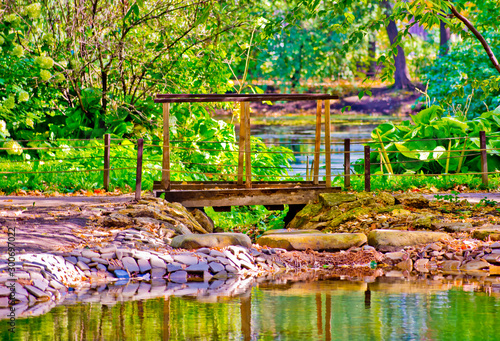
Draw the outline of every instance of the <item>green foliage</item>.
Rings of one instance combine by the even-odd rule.
[[[246,233],[253,238],[256,238],[268,229],[279,229],[284,228],[284,218],[288,212],[288,206],[286,205],[284,211],[270,211],[261,205],[257,205],[253,206],[232,206],[230,212],[216,212],[210,207],[205,208],[205,211],[210,218],[214,221],[216,228],[226,231]]]
[[[439,195],[441,194],[434,195],[435,199],[441,202],[446,201],[447,201],[450,203],[458,203],[460,202],[460,198],[458,196],[459,192],[453,191],[451,191],[451,194]]]
[[[438,102],[451,115],[465,115],[469,118],[473,118],[500,105],[500,78],[497,71],[493,69],[479,42],[468,40],[453,44],[448,55],[442,56],[421,70],[421,80],[428,84],[427,94],[432,102]],[[491,33],[486,36],[496,55],[500,54],[499,44],[500,38],[498,34]],[[425,101],[425,96],[420,99]]]
[[[387,173],[381,170],[381,156],[385,150],[391,163],[392,169],[395,174],[410,173],[419,173],[436,174],[456,172],[480,172],[479,139],[479,131],[485,131],[487,136],[488,162],[488,171],[492,172],[500,169],[500,158],[496,149],[500,144],[500,110],[483,113],[481,116],[469,120],[464,116],[445,116],[445,110],[438,106],[432,106],[412,116],[413,126],[409,121],[405,121],[400,124],[386,123],[379,125],[372,133],[372,142],[368,144],[374,152],[380,149],[380,152],[371,153],[371,170],[373,174]],[[357,173],[363,173],[364,160],[358,160],[354,167]],[[386,163],[385,158],[382,163]]]

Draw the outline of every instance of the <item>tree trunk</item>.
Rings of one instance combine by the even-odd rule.
[[[372,78],[375,76],[377,62],[376,61],[376,42],[374,34],[370,34],[369,37],[368,48],[369,66],[368,70],[367,75],[368,76]]]
[[[441,20],[440,21],[440,48],[439,55],[442,56],[447,55],[449,51],[450,30],[450,29],[446,27],[445,23]]]
[[[398,45],[397,48],[397,54],[394,59],[395,59],[395,68],[394,77],[395,81],[394,86],[395,89],[403,89],[407,88],[410,89],[414,88],[414,87],[409,78],[409,74],[406,62],[406,58],[402,47]],[[394,44],[398,34],[398,30],[396,24],[393,20],[390,20],[389,24],[386,29],[391,45]],[[385,7],[388,11],[387,16],[392,8],[388,1],[382,1],[381,5]]]

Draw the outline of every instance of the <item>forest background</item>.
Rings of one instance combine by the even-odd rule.
[[[399,161],[410,161],[393,172],[419,172],[466,173],[474,170],[478,159],[470,158],[445,165],[444,152],[474,146],[479,142],[472,138],[452,146],[433,144],[428,146],[434,153],[412,153],[412,142],[392,143],[398,139],[437,138],[443,131],[449,136],[467,136],[483,129],[494,138],[489,142],[492,148],[500,147],[500,112],[494,109],[500,106],[498,53],[500,8],[498,1],[422,1],[315,0],[275,1],[190,1],[168,0],[113,1],[107,0],[78,1],[48,0],[37,3],[9,0],[0,6],[0,127],[2,175],[0,189],[6,193],[34,190],[47,193],[70,192],[86,189],[100,191],[103,179],[99,172],[77,173],[82,170],[102,169],[102,136],[111,133],[113,162],[112,185],[121,189],[130,188],[135,180],[130,176],[135,164],[135,139],[143,138],[147,146],[143,189],[150,189],[161,172],[161,135],[162,120],[161,107],[152,102],[157,93],[258,93],[266,91],[335,93],[341,96],[357,93],[360,97],[372,95],[372,86],[387,86],[394,91],[425,89],[419,101],[423,109],[413,120],[399,126],[387,124],[377,128],[387,150],[402,151]],[[231,110],[236,123],[239,112],[232,104],[212,105],[174,105],[171,117],[171,139],[182,147],[171,154],[175,180],[214,180],[213,176],[200,173],[218,173],[221,179],[230,179],[234,170],[226,166],[237,163],[234,125],[212,118],[215,109]],[[274,153],[255,155],[252,164],[263,166],[255,175],[285,176],[293,154],[286,148],[266,145],[254,138],[252,149]],[[220,152],[201,147],[203,141],[219,142]],[[493,170],[500,169],[500,158],[495,153],[490,163]],[[374,163],[381,160],[374,154]]]

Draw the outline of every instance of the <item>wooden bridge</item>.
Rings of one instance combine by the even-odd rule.
[[[165,194],[165,200],[179,202],[186,207],[212,207],[222,210],[231,206],[250,205],[262,205],[275,208],[285,204],[302,206],[310,200],[316,199],[319,193],[340,191],[340,187],[331,187],[330,101],[338,98],[337,96],[326,94],[160,94],[155,99],[155,103],[163,103],[163,146],[162,179],[155,182],[154,189],[155,195]],[[194,103],[197,102],[240,102],[240,125],[238,145],[238,160],[236,181],[197,181],[189,182],[171,181],[171,167],[170,160],[171,146],[169,133],[170,103]],[[257,151],[252,151],[250,141],[251,134],[250,123],[250,102],[261,102],[264,101],[317,101],[314,158],[312,169],[312,181],[253,181],[259,178],[252,174],[251,155]],[[321,153],[325,153],[325,181],[319,181],[320,157]],[[322,120],[325,127],[324,152],[321,151]]]

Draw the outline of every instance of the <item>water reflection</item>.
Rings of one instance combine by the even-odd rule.
[[[497,321],[500,311],[500,280],[496,277],[449,276],[445,277],[428,276],[413,280],[387,277],[369,278],[347,281],[325,275],[325,280],[312,281],[306,276],[295,282],[282,276],[260,282],[255,282],[244,290],[234,290],[233,294],[176,296],[168,295],[143,300],[100,303],[84,303],[67,300],[67,304],[56,307],[48,314],[26,319],[19,319],[13,340],[246,340],[451,340],[495,340],[500,331],[500,325]],[[102,297],[107,293],[94,291],[94,297]],[[8,339],[7,331],[2,330],[2,339]]]

